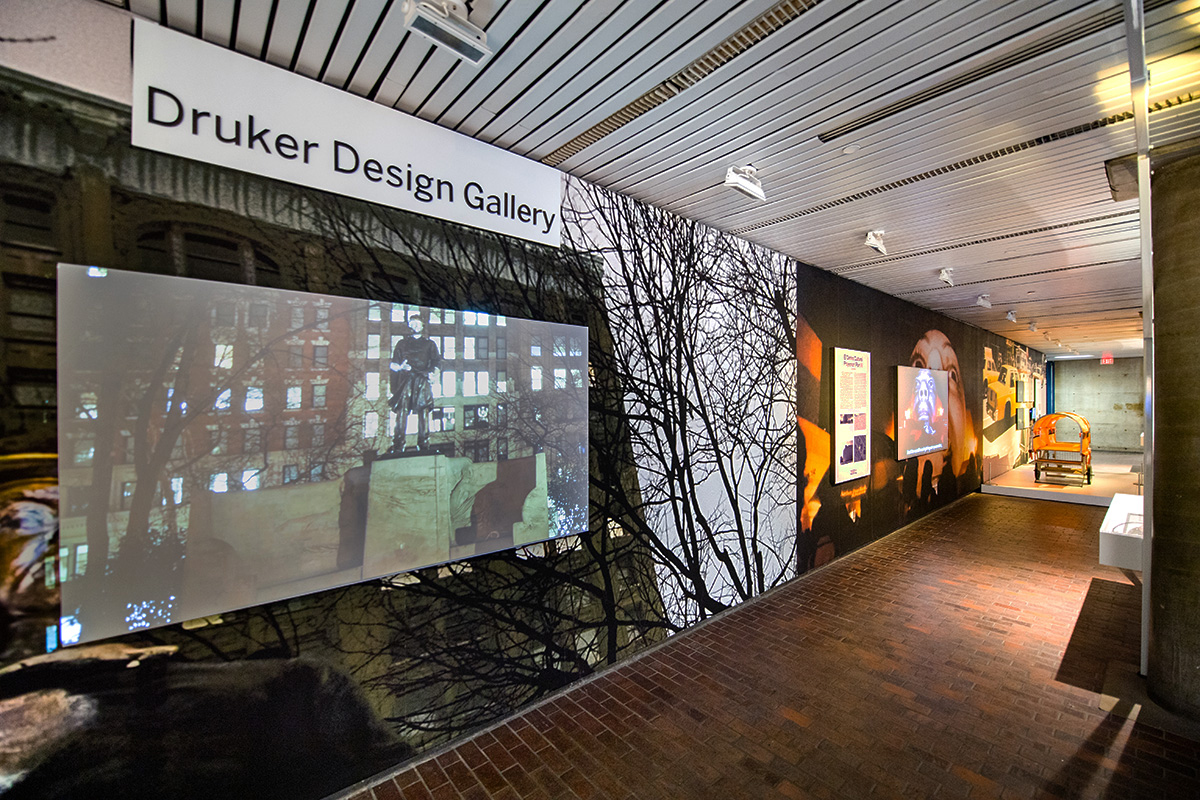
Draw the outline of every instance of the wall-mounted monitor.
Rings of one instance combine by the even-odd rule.
[[[948,449],[948,372],[943,370],[897,366],[897,459],[902,460]]]
[[[321,295],[60,264],[58,276],[58,380],[61,513],[62,643],[71,644],[219,613],[587,530],[588,505],[587,328],[470,311]]]

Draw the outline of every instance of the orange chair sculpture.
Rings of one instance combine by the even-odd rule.
[[[1069,412],[1055,412],[1038,418],[1032,427],[1032,441],[1028,449],[1034,465],[1035,481],[1044,482],[1042,478],[1071,479],[1078,478],[1080,483],[1091,483],[1092,477],[1090,426],[1085,417]],[[1078,439],[1073,439],[1075,427],[1078,429]]]

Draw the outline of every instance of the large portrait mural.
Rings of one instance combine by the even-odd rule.
[[[804,468],[798,480],[799,512],[798,572],[802,573],[853,550],[979,487],[979,431],[972,411],[978,398],[978,384],[968,377],[976,373],[968,366],[987,335],[865,287],[801,266],[797,343],[798,412]],[[828,354],[830,344],[870,351],[874,365],[896,365],[878,370],[873,379],[878,387],[872,398],[871,469],[868,477],[837,486],[831,481],[826,444],[833,422],[828,404]],[[929,433],[909,423],[928,405]],[[917,392],[919,375],[931,378],[925,392]],[[867,321],[889,319],[887,328]],[[901,376],[910,376],[911,385],[901,387]],[[935,439],[922,445],[921,434]]]

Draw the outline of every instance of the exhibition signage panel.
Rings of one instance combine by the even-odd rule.
[[[561,172],[550,167],[304,77],[140,19],[134,25],[132,145],[298,184],[553,246],[560,246]]]
[[[61,642],[67,645],[202,617],[582,532],[588,523],[588,330],[584,327],[459,310],[390,303],[63,264],[58,267],[58,366],[60,513]]]
[[[833,348],[834,403],[833,442],[834,484],[868,476],[870,469],[870,411],[871,399],[870,352]]]

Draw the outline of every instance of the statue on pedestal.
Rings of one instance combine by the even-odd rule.
[[[441,365],[441,356],[436,344],[423,336],[423,324],[419,318],[413,317],[408,320],[409,334],[401,337],[394,347],[390,363],[390,389],[389,406],[397,415],[390,454],[403,453],[406,445],[406,431],[409,414],[416,414],[418,423],[417,444],[418,451],[426,451],[428,444],[428,427],[429,413],[433,405],[431,382],[432,374]]]

